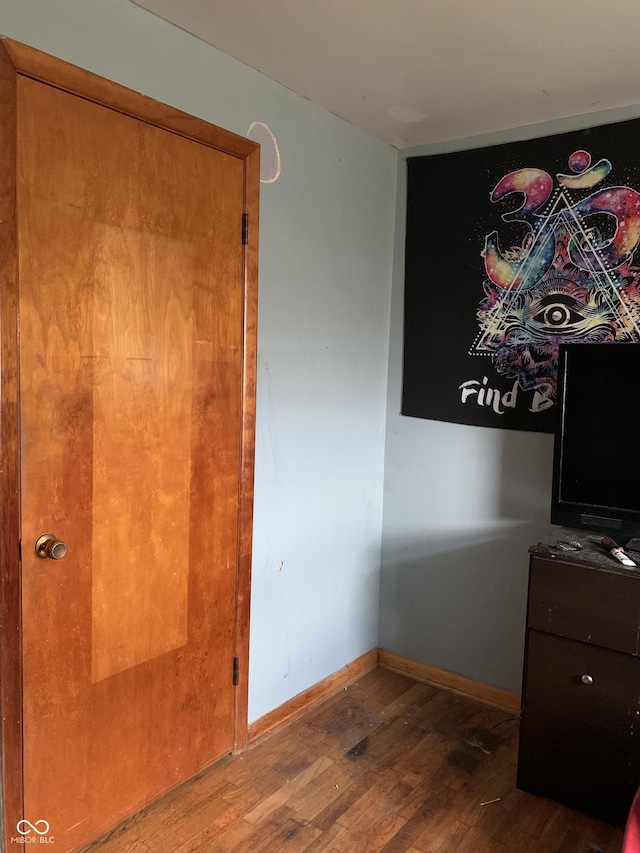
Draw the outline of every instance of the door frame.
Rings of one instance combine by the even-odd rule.
[[[19,338],[18,306],[17,155],[17,79],[26,76],[241,159],[244,165],[244,213],[249,216],[250,229],[243,247],[243,350],[241,431],[239,456],[238,529],[238,556],[235,609],[235,653],[238,663],[234,702],[233,753],[246,749],[247,741],[249,636],[256,394],[258,239],[259,197],[259,147],[256,143],[13,40],[2,38],[0,42],[0,689],[0,729],[2,824],[3,849],[9,850],[17,822],[23,818],[20,505]],[[238,222],[239,236],[245,223]]]

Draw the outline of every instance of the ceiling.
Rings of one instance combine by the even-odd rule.
[[[640,4],[633,0],[482,0],[134,0],[138,4],[341,117],[379,139],[399,148],[440,142],[577,115],[640,103]]]

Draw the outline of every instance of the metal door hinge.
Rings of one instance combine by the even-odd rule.
[[[239,686],[239,676],[240,662],[238,657],[234,657],[233,662],[233,686]]]
[[[242,218],[242,244],[247,246],[249,239],[249,213],[243,213]]]

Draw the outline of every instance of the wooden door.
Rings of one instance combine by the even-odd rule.
[[[16,76],[17,249],[18,260],[20,509],[22,576],[23,779],[25,820],[46,821],[59,851],[78,848],[242,743],[246,717],[246,690],[238,702],[233,670],[247,658],[246,588],[252,392],[247,351],[247,262],[241,229],[247,201],[247,159],[173,130],[26,75]],[[47,532],[66,542],[66,555],[58,560],[37,555],[34,543]]]

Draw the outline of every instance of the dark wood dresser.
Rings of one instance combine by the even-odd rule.
[[[531,548],[523,692],[523,714],[520,732],[517,785],[522,790],[562,802],[595,817],[620,825],[624,823],[633,797],[640,784],[640,668],[639,645],[640,611],[640,569],[627,569],[581,533],[565,530]],[[560,552],[551,547],[559,539],[578,540],[583,546],[583,552]]]

